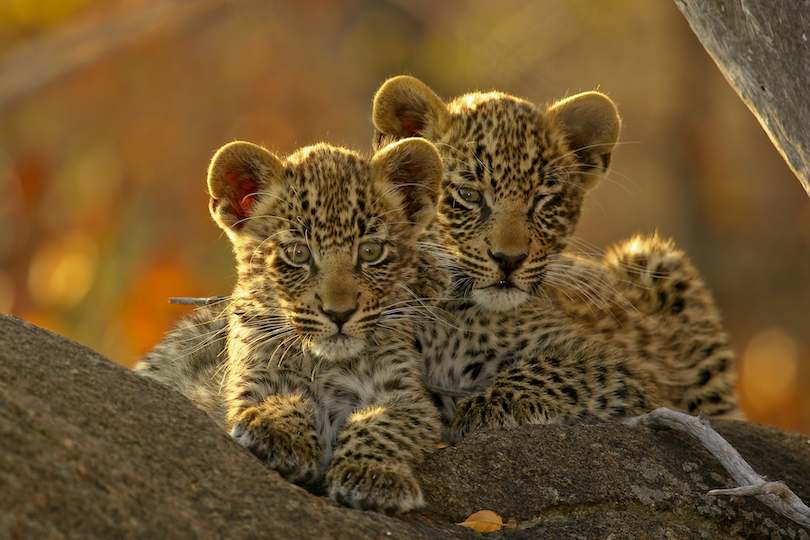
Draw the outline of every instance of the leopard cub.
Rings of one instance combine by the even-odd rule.
[[[610,420],[638,414],[663,406],[691,413],[703,411],[712,416],[742,417],[736,401],[734,356],[710,290],[686,255],[671,243],[656,236],[631,238],[597,259],[578,254],[575,232],[586,194],[607,171],[622,123],[615,104],[601,92],[584,92],[543,107],[501,92],[472,92],[445,103],[421,81],[405,75],[388,80],[375,95],[373,109],[376,147],[404,137],[422,136],[436,145],[445,164],[435,229],[440,239],[433,246],[452,262],[452,284],[447,299],[436,307],[448,324],[428,324],[417,327],[416,342],[422,356],[426,384],[441,409],[448,439],[457,440],[476,428],[534,423],[566,423]]]
[[[230,143],[217,151],[209,170],[210,213],[232,242],[237,262],[237,285],[226,303],[206,308],[185,321],[139,363],[136,371],[177,389],[210,414],[233,438],[293,483],[324,487],[333,499],[353,507],[402,513],[424,502],[413,469],[437,443],[440,435],[440,420],[423,387],[410,326],[421,316],[425,300],[439,296],[446,280],[434,255],[421,247],[425,232],[434,218],[443,165],[435,147],[422,139],[407,139],[382,150],[368,160],[351,151],[320,144],[302,149],[282,161],[262,147],[245,142]]]

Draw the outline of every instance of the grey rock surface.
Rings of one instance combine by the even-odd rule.
[[[667,430],[658,431],[612,424],[574,426],[527,426],[519,429],[478,432],[454,447],[437,452],[421,471],[423,483],[432,503],[425,511],[438,521],[462,521],[470,512],[483,508],[492,510],[523,530],[522,535],[510,530],[503,537],[548,539],[565,538],[624,538],[647,539],[682,538],[808,539],[810,532],[779,516],[752,498],[706,495],[709,489],[735,487],[729,475],[706,450],[687,435]],[[761,475],[785,481],[804,501],[810,500],[810,447],[807,436],[757,424],[731,421],[714,421],[713,425]]]
[[[570,427],[532,426],[510,430],[490,430],[474,434],[457,446],[436,451],[419,471],[428,503],[421,513],[397,518],[345,508],[286,482],[216,428],[210,419],[179,394],[137,376],[83,346],[11,316],[0,316],[0,539],[9,538],[231,538],[354,538],[448,539],[480,537],[478,532],[454,525],[479,509],[497,511],[513,527],[487,534],[488,538],[676,539],[725,538],[810,540],[810,532],[779,516],[753,499],[708,496],[707,489],[732,486],[729,477],[705,450],[684,434],[609,424]],[[810,500],[810,446],[806,436],[754,424],[717,421],[717,428],[762,475],[783,480],[805,501]]]

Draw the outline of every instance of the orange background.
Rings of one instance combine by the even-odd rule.
[[[642,0],[494,1],[379,0],[264,1],[256,0],[10,0],[0,4],[0,312],[10,312],[81,342],[129,367],[189,308],[167,305],[168,296],[207,296],[229,292],[234,272],[228,242],[206,214],[205,170],[216,148],[235,139],[251,140],[282,154],[321,140],[366,151],[371,145],[370,103],[375,90],[389,76],[406,73],[419,77],[446,99],[474,89],[500,89],[540,103],[599,87],[617,102],[626,124],[609,179],[594,191],[578,236],[601,249],[638,231],[673,237],[692,257],[715,292],[740,361],[740,391],[750,419],[810,434],[810,200],[751,115],[719,73],[673,3]]]

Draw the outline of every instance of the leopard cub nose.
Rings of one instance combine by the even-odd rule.
[[[342,311],[337,311],[329,309],[322,309],[323,313],[326,314],[329,319],[337,325],[339,331],[342,327],[351,317],[357,310],[357,307],[355,307],[350,309]]]
[[[498,252],[494,253],[488,250],[489,255],[498,265],[505,275],[507,277],[521,266],[522,262],[527,258],[527,253],[522,253],[515,255],[509,255]]]

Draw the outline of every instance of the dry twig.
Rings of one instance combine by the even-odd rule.
[[[213,296],[211,297],[170,297],[168,300],[170,304],[185,305],[191,305],[200,307],[220,303],[230,298],[226,296]]]
[[[712,428],[703,415],[695,417],[665,408],[659,408],[649,413],[627,419],[624,423],[631,425],[658,428],[664,427],[684,432],[696,438],[725,468],[740,487],[736,488],[710,490],[708,494],[719,495],[754,496],[764,504],[790,520],[810,529],[810,508],[803,503],[799,497],[782,482],[768,482],[761,476],[742,458],[737,450]]]

